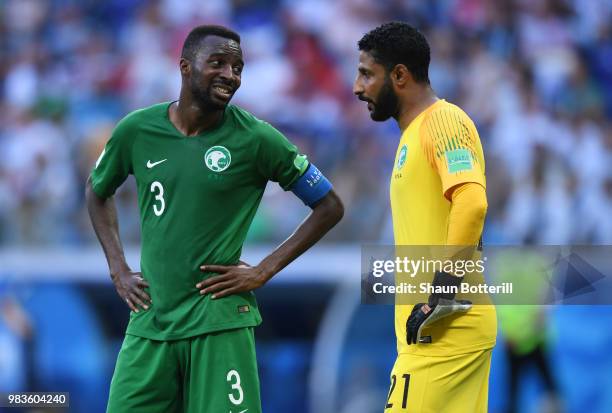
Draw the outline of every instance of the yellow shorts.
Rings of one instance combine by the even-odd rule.
[[[391,374],[391,385],[384,413],[486,413],[488,400],[488,386],[492,349],[487,349],[470,353],[450,356],[448,357],[401,354],[397,358]]]

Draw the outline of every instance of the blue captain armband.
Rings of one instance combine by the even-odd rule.
[[[304,204],[311,207],[325,196],[332,189],[332,185],[326,177],[311,163],[308,168],[295,182],[290,189]]]

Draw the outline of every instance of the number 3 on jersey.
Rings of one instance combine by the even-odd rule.
[[[155,199],[154,197],[155,202],[153,204],[153,210],[156,216],[161,216],[165,210],[164,189],[162,185],[159,181],[154,181],[150,187],[150,191],[155,194]],[[156,202],[159,201],[159,204]]]

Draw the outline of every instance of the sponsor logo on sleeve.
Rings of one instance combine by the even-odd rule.
[[[308,166],[307,158],[306,155],[298,154],[295,158],[293,163],[296,168],[297,169],[302,173],[305,171]]]
[[[459,172],[472,170],[473,167],[472,162],[472,158],[469,150],[465,149],[455,149],[457,150],[446,151],[445,154],[449,173],[455,173]]]

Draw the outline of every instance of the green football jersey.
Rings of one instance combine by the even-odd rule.
[[[143,278],[149,282],[152,304],[149,309],[131,313],[127,333],[151,339],[164,340],[180,339],[220,330],[258,325],[261,320],[254,294],[249,292],[212,300],[209,294],[201,296],[195,285],[213,273],[203,273],[199,268],[202,264],[230,265],[238,263],[246,235],[260,202],[268,181],[275,181],[287,190],[308,166],[307,158],[275,128],[244,110],[232,105],[227,105],[221,125],[197,136],[187,137],[177,130],[168,117],[169,101],[130,113],[118,123],[91,174],[92,187],[97,195],[104,198],[111,197],[129,174],[133,174],[137,183],[142,237],[141,268]]]

